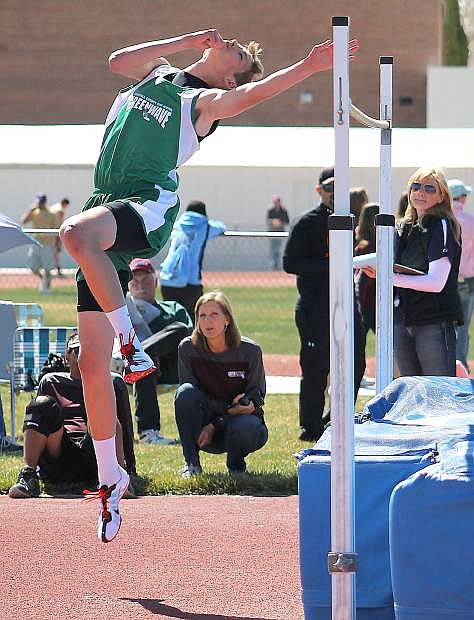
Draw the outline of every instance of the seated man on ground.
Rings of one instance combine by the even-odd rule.
[[[268,431],[264,421],[263,409],[266,386],[261,349],[254,341],[240,336],[229,301],[221,291],[214,291],[201,296],[196,304],[195,317],[195,327],[191,336],[184,339],[179,346],[178,357],[180,385],[175,396],[175,415],[181,441],[185,464],[182,475],[185,479],[202,472],[199,454],[200,450],[210,453],[227,453],[227,467],[230,473],[241,473],[246,471],[246,456],[264,446],[268,438]]]
[[[23,429],[24,433],[24,466],[19,474],[17,483],[10,488],[9,493],[10,498],[23,498],[38,497],[40,493],[39,479],[53,483],[82,481],[87,482],[97,482],[97,465],[91,438],[88,432],[81,377],[77,361],[79,350],[79,336],[75,334],[68,339],[65,357],[70,372],[55,372],[44,375],[39,384],[38,396],[27,405]],[[113,382],[117,408],[117,453],[121,464],[131,476],[136,476],[136,467],[133,443],[132,420],[127,388],[122,378],[118,375],[114,375]]]
[[[126,300],[133,327],[146,352],[153,360],[158,371],[141,379],[134,384],[135,406],[139,436],[141,442],[157,445],[176,445],[178,441],[163,436],[160,432],[160,413],[156,389],[158,383],[178,383],[178,346],[182,339],[191,334],[193,327],[192,320],[185,308],[176,301],[156,301],[157,276],[150,259],[135,258],[130,264],[132,275]]]

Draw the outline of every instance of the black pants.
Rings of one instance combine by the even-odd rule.
[[[300,363],[302,375],[300,387],[299,410],[299,420],[302,431],[304,430],[316,440],[323,432],[322,418],[325,404],[325,393],[330,366],[330,349],[329,316],[321,316],[310,307],[296,309],[295,320],[300,339]],[[365,336],[359,311],[355,307],[354,314],[354,397],[357,398],[358,389],[365,370]]]
[[[188,285],[184,287],[170,287],[165,285],[161,285],[161,292],[163,300],[168,301],[176,301],[184,306],[194,323],[195,321],[195,316],[194,309],[197,301],[203,294],[203,285]]]
[[[160,367],[160,376],[156,372],[143,378],[134,385],[135,409],[138,433],[151,429],[160,430],[160,413],[156,389],[158,383],[178,383],[177,362],[177,349],[181,340],[189,335],[189,328],[183,323],[175,321],[160,331],[147,338],[142,342],[144,349],[152,359],[158,360]]]
[[[127,384],[123,381],[121,376],[112,373],[114,385],[116,389],[117,411],[117,417],[122,427],[124,453],[126,464],[126,469],[129,474],[136,474],[136,461],[134,449],[134,438],[133,423]]]

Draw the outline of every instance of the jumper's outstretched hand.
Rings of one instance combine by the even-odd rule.
[[[333,41],[328,40],[320,44],[314,46],[307,56],[307,62],[309,62],[312,68],[313,72],[323,72],[331,69],[333,65]],[[359,44],[357,39],[353,39],[349,41],[348,48],[349,60],[351,61],[356,58],[356,54],[359,48]]]
[[[209,29],[192,33],[193,41],[193,47],[200,50],[204,50],[210,48],[216,48],[223,47],[227,44],[220,34],[217,29]]]

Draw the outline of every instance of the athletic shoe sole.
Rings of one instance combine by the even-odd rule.
[[[117,530],[114,535],[110,538],[106,538],[106,531],[107,525],[110,521],[102,519],[102,526],[101,539],[103,543],[108,543],[112,541],[117,535],[120,530],[122,521],[122,516],[116,510],[116,514],[119,514],[120,519]],[[119,502],[123,497],[123,496],[127,490],[130,482],[130,479],[127,473],[124,470],[124,473],[127,478],[127,483],[124,487],[119,497]]]
[[[129,372],[123,376],[124,381],[128,384],[133,384],[145,377],[151,374],[157,370],[156,367],[153,366],[145,370]]]
[[[10,498],[19,499],[27,499],[33,497],[28,491],[25,491],[19,488],[11,488],[8,494]]]

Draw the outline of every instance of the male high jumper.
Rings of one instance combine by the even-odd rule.
[[[199,148],[199,141],[213,131],[220,119],[233,117],[281,93],[315,73],[332,68],[332,43],[328,41],[316,46],[301,60],[256,82],[263,72],[259,44],[253,42],[244,47],[235,40],[224,40],[217,30],[210,29],[167,39],[139,44],[113,52],[108,60],[111,71],[136,80],[136,84],[120,92],[109,111],[105,125],[105,133],[94,177],[94,192],[85,204],[82,213],[67,219],[60,228],[60,237],[64,246],[80,267],[77,278],[78,298],[78,324],[81,346],[79,360],[89,423],[97,458],[100,485],[97,495],[99,501],[98,538],[104,542],[112,541],[120,527],[119,501],[129,484],[129,476],[118,464],[115,451],[115,403],[109,369],[114,333],[118,336],[126,363],[124,379],[131,384],[154,371],[153,362],[144,351],[133,329],[124,299],[130,274],[127,266],[133,257],[149,258],[155,255],[167,241],[179,209],[177,169]],[[203,51],[201,58],[182,71],[169,65],[164,56],[188,49]],[[358,50],[357,40],[349,44],[350,58]]]

